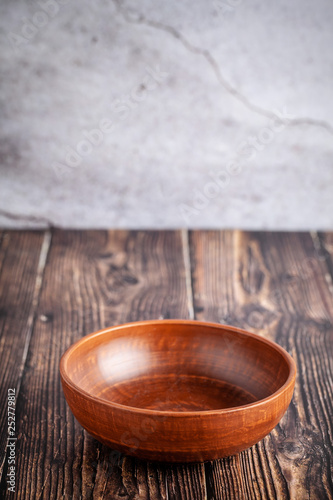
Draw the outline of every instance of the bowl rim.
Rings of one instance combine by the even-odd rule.
[[[295,361],[292,357],[285,349],[275,342],[259,335],[234,326],[211,322],[181,319],[157,319],[153,320],[145,320],[125,323],[105,328],[86,335],[76,341],[62,354],[59,365],[60,373],[61,377],[71,388],[82,396],[95,402],[106,406],[112,408],[150,416],[161,417],[196,417],[212,415],[224,415],[242,411],[253,408],[257,409],[269,402],[275,401],[294,384],[296,377],[297,370]],[[242,334],[267,344],[275,350],[279,352],[286,361],[289,368],[289,374],[285,382],[275,392],[264,398],[254,402],[234,407],[209,410],[180,411],[162,410],[157,410],[134,407],[110,401],[93,395],[81,388],[69,377],[65,368],[65,364],[75,350],[85,343],[90,341],[91,338],[101,336],[111,331],[115,331],[138,326],[153,325],[157,325],[162,323],[166,324],[182,324],[214,328]]]

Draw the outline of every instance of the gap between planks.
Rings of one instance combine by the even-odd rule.
[[[190,320],[194,320],[195,318],[194,306],[193,287],[192,270],[190,252],[189,235],[189,231],[186,229],[181,229],[181,234],[183,253],[184,266],[185,270],[185,276],[186,288],[188,311]],[[200,464],[202,471],[204,491],[204,500],[208,500],[208,492],[207,488],[209,477],[207,472],[207,468],[205,462]],[[167,474],[166,475],[166,499],[168,500],[169,496]]]
[[[27,322],[26,331],[25,342],[22,356],[21,365],[19,372],[17,385],[16,390],[16,398],[18,398],[19,394],[25,366],[30,343],[33,329],[36,317],[36,314],[39,302],[45,268],[48,255],[51,244],[52,235],[50,230],[47,230],[44,234],[44,236],[41,248],[40,253],[37,269],[36,278],[33,294],[31,309]]]
[[[184,264],[185,270],[185,275],[187,298],[187,302],[189,315],[189,319],[194,320],[194,309],[193,292],[193,288],[191,268],[190,252],[189,239],[189,233],[187,229],[182,229],[181,232],[182,243]]]

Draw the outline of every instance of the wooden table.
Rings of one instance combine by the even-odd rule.
[[[249,233],[233,231],[75,231],[54,230],[43,232],[0,231],[0,311],[1,471],[1,492],[4,497],[26,499],[190,499],[318,499],[333,498],[332,473],[333,391],[332,384],[333,260],[333,235],[317,233]],[[109,325],[152,318],[195,318],[239,326],[276,341],[290,352],[299,366],[293,401],[281,422],[262,442],[237,456],[206,464],[174,465],[148,463],[121,455],[100,444],[88,435],[74,419],[65,401],[60,384],[58,365],[61,354],[79,337]],[[5,456],[8,423],[7,402],[8,389],[16,390],[15,495],[7,492],[9,447]]]

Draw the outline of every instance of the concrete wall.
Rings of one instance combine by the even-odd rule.
[[[333,29],[333,4],[330,0],[265,2],[256,0],[168,1],[105,1],[44,0],[25,2],[18,0],[0,3],[1,52],[0,227],[42,227],[50,224],[65,227],[128,227],[132,228],[197,227],[236,227],[248,229],[333,229]]]

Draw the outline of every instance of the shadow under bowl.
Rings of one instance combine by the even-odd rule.
[[[173,462],[196,462],[217,459],[237,453],[257,443],[275,427],[289,406],[295,384],[296,366],[290,355],[278,345],[257,335],[230,326],[186,320],[157,320],[131,323],[105,329],[82,338],[68,349],[61,359],[60,370],[62,384],[66,399],[74,415],[82,426],[98,440],[114,449],[143,459]]]

